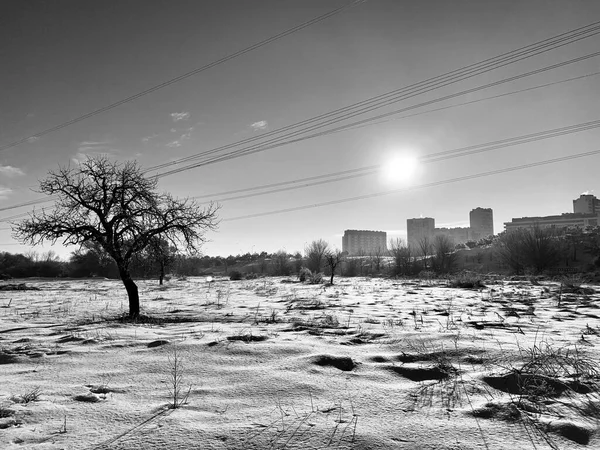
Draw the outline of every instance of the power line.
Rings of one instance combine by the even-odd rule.
[[[380,164],[355,169],[281,182],[209,194],[205,194],[191,197],[195,199],[216,197],[255,190],[259,190],[318,180],[360,172],[369,171],[368,173],[360,173],[356,175],[328,181],[324,183],[341,181],[348,179],[372,174],[374,170],[380,168]],[[537,89],[599,75],[600,71],[543,84],[484,98],[407,115],[387,120],[396,120],[425,114],[503,97]],[[444,153],[452,153],[501,143],[510,140],[518,140],[534,137],[539,134],[554,133],[568,134],[567,129],[577,128],[569,132],[582,131],[596,127],[596,122],[587,122],[532,134],[489,143],[476,145],[425,156],[424,158],[430,158],[434,156],[439,156]],[[0,211],[4,211],[37,204],[47,203],[55,199],[56,196],[52,196],[0,208]],[[225,201],[267,194],[277,191],[268,191],[268,192],[223,199],[217,201]],[[355,127],[347,127],[330,131],[333,133],[379,123],[380,122],[361,124]],[[22,213],[0,221],[5,221],[26,216],[29,213]],[[292,189],[296,189],[325,183],[306,184]],[[555,137],[553,136],[545,136],[544,138]],[[513,145],[525,142],[518,142]]]
[[[587,152],[526,164],[476,174],[419,185],[414,186],[407,188],[384,191],[375,193],[352,197],[325,202],[259,213],[222,219],[222,222],[226,222],[285,213],[350,202],[388,195],[396,193],[406,192],[417,189],[421,189],[459,182],[479,178],[526,169],[559,162],[600,154],[600,150],[595,150]]]
[[[511,51],[417,83],[379,95],[345,107],[326,113],[259,135],[176,160],[148,168],[147,170],[157,170],[190,161],[214,153],[259,140],[325,119],[338,121],[346,119],[349,112],[357,108],[362,108],[361,113],[369,112],[370,110],[412,97],[495,69],[593,36],[600,33],[600,21]],[[308,129],[294,132],[294,134],[310,131],[312,127]],[[343,117],[332,119],[332,117],[341,114],[347,114]],[[321,127],[330,123],[317,125]],[[371,109],[366,112],[365,107]],[[284,139],[281,137],[274,140]],[[352,114],[356,115],[356,110]]]
[[[284,136],[272,139],[269,141],[233,151],[229,153],[210,159],[168,171],[160,173],[156,177],[162,177],[178,173],[184,171],[256,153],[286,145],[334,133],[359,125],[371,122],[403,112],[454,98],[466,94],[471,93],[520,79],[584,60],[599,56],[600,52],[590,54],[514,76],[490,83],[424,102],[397,110],[360,120],[331,129],[285,141],[281,141],[281,139],[304,133],[305,129],[293,133],[289,136]],[[320,128],[329,124],[312,127],[311,129]]]
[[[341,131],[359,129],[367,126],[376,125],[389,122],[422,115],[454,108],[478,103],[489,100],[496,99],[508,96],[531,91],[551,86],[560,84],[592,77],[600,75],[600,72],[593,72],[587,74],[547,83],[536,85],[531,87],[508,92],[496,95],[446,106],[415,113],[389,119],[382,120],[371,123],[360,124],[355,126],[346,128],[333,132],[336,133]]]
[[[511,146],[523,144],[588,130],[600,127],[600,120],[578,124],[510,138],[434,153],[418,158],[422,163],[427,164],[499,149]],[[295,186],[281,187],[275,189],[220,199],[213,198],[213,201],[220,202],[242,199],[320,185],[371,175],[377,173],[385,165],[381,164],[368,166],[335,173],[278,183],[280,185],[296,184]],[[246,191],[260,189],[264,187],[248,187]],[[206,195],[190,197],[195,198],[207,197]],[[214,198],[225,194],[213,194]]]
[[[16,146],[28,141],[59,130],[127,103],[181,81],[240,56],[269,44],[275,41],[306,28],[340,13],[345,10],[364,3],[369,0],[355,0],[350,3],[317,17],[257,43],[198,68],[144,90],[118,101],[92,111],[60,124],[38,132],[34,134],[10,143],[0,146],[0,152]]]
[[[480,71],[483,66],[488,71],[592,36],[600,33],[600,21],[561,34],[482,61],[385,94],[380,95],[332,112],[328,113],[251,138],[174,161],[146,169],[148,171],[199,158],[207,154],[212,153],[260,139],[312,122],[321,118],[347,111],[358,106],[363,106],[383,97],[387,102],[390,95],[409,90],[416,87],[422,90],[421,86],[436,82],[457,74],[463,75],[473,68]],[[593,57],[598,56],[599,52],[567,61],[474,88],[466,90],[440,98],[348,124],[295,139],[281,142],[276,142],[305,132],[347,119],[348,117],[336,118],[334,122],[322,124],[286,135],[223,155],[213,159],[171,170],[157,175],[159,177],[170,175],[202,166],[230,159],[329,134],[335,133],[372,122],[379,119],[424,106],[511,81]],[[1,208],[0,211],[49,202],[53,198],[46,198]],[[514,61],[506,62],[511,57],[524,55],[535,51],[539,52],[521,58]],[[489,69],[491,62],[499,59],[505,64]],[[417,94],[412,93],[410,97],[428,92],[424,91]],[[363,112],[353,112],[353,116],[365,113]],[[19,214],[14,218],[21,217],[27,214]],[[393,102],[401,101],[394,97]],[[437,89],[438,86],[428,90]],[[449,106],[442,109],[453,107]]]

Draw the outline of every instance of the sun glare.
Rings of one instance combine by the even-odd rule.
[[[411,155],[393,155],[387,162],[383,164],[382,169],[383,176],[386,182],[398,184],[399,183],[406,183],[411,181],[418,167],[418,159]]]

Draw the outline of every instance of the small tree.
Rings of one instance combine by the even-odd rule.
[[[289,256],[285,250],[280,250],[272,255],[272,260],[273,274],[276,276],[286,276],[290,275],[290,271]]]
[[[321,239],[313,241],[309,246],[305,247],[305,253],[307,260],[307,265],[310,270],[315,273],[321,272],[321,268],[323,264],[325,254],[329,247],[327,242]]]
[[[494,251],[497,255],[502,263],[506,265],[512,272],[518,275],[523,274],[525,269],[525,261],[523,247],[523,234],[527,231],[523,229],[517,229],[515,230],[507,231],[500,233],[494,243]]]
[[[412,248],[404,243],[399,237],[393,240],[390,240],[388,253],[394,260],[394,275],[412,275],[416,272],[417,266],[416,259],[412,252]]]
[[[376,274],[380,273],[381,269],[381,265],[383,260],[384,254],[384,249],[379,246],[374,249],[373,249],[369,255],[372,271],[374,268],[374,270]]]
[[[155,273],[158,272],[159,281],[159,285],[163,285],[163,281],[167,270],[174,264],[177,256],[177,248],[169,243],[169,241],[158,236],[155,236],[150,240],[148,245],[144,251],[142,256],[147,262],[151,271]]]
[[[565,255],[565,247],[562,239],[551,228],[542,228],[537,225],[530,229],[522,228],[499,234],[494,244],[494,248],[501,261],[509,267],[515,274],[523,274],[525,269],[529,269],[536,273],[538,273],[550,268],[556,266]]]
[[[543,228],[535,226],[523,234],[523,242],[522,246],[526,263],[529,268],[535,273],[539,273],[555,266],[563,259],[567,252],[563,241],[559,235],[551,228]]]
[[[454,245],[452,241],[448,236],[442,235],[438,235],[434,238],[433,245],[433,258],[432,265],[434,270],[438,273],[448,273],[452,271],[456,264],[457,256],[454,250]]]
[[[432,251],[432,245],[431,240],[429,236],[424,236],[418,241],[417,245],[420,252],[422,258],[422,262],[424,270],[429,270],[429,259],[431,255]]]
[[[325,261],[331,272],[330,284],[334,285],[333,284],[334,277],[336,268],[342,261],[344,257],[343,253],[337,249],[335,250],[327,250],[324,255]]]
[[[139,317],[140,309],[138,289],[130,273],[130,265],[134,255],[145,249],[154,238],[161,237],[174,245],[181,244],[188,250],[196,250],[204,241],[204,232],[217,228],[216,213],[218,208],[213,204],[202,210],[194,201],[174,199],[170,194],[156,192],[157,179],[144,176],[142,171],[136,162],[119,163],[110,161],[105,155],[86,159],[77,167],[61,167],[40,182],[40,192],[57,198],[53,210],[34,211],[29,218],[13,225],[13,231],[16,238],[25,243],[35,245],[45,241],[55,242],[61,238],[64,245],[80,245],[94,241],[115,261],[121,279],[128,294],[130,319]]]

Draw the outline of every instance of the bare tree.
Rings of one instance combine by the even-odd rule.
[[[431,240],[429,236],[424,236],[419,240],[417,244],[421,254],[422,258],[423,266],[424,270],[429,270],[429,259],[431,255],[432,251],[432,245]]]
[[[375,269],[375,273],[379,273],[381,269],[381,264],[383,260],[384,253],[384,249],[379,246],[378,246],[370,253],[369,258],[371,263],[371,267]]]
[[[321,272],[321,268],[323,263],[325,254],[329,247],[327,242],[321,239],[313,241],[309,246],[305,247],[305,253],[307,260],[307,265],[310,270],[317,273]]]
[[[334,285],[333,284],[334,277],[336,268],[342,261],[344,257],[343,253],[339,250],[335,250],[327,250],[324,255],[325,261],[331,272],[330,284]]]
[[[275,253],[272,256],[273,274],[276,276],[285,276],[289,275],[291,270],[289,262],[289,257],[288,253],[284,250],[280,250]]]
[[[174,199],[170,194],[157,192],[157,179],[144,176],[142,171],[136,162],[114,163],[104,155],[85,160],[76,167],[66,166],[50,172],[48,177],[40,182],[40,192],[57,198],[53,210],[34,211],[29,218],[13,225],[13,231],[16,238],[25,243],[35,245],[47,241],[54,243],[62,238],[63,245],[81,245],[91,242],[97,243],[115,262],[129,298],[129,314],[132,319],[138,317],[140,312],[138,288],[130,273],[129,267],[133,256],[148,246],[152,239],[160,236],[174,245],[182,245],[188,250],[196,250],[204,241],[204,232],[215,229],[217,224],[216,213],[218,209],[213,203],[203,210],[194,201]]]
[[[165,277],[166,270],[172,266],[175,261],[177,254],[177,248],[169,243],[169,241],[159,236],[155,236],[150,240],[148,245],[144,251],[144,257],[152,267],[152,273],[158,268],[159,285],[163,285],[163,281]]]
[[[567,249],[563,238],[550,228],[542,228],[537,225],[530,229],[518,229],[507,232],[501,233],[496,240],[494,244],[494,248],[496,253],[500,258],[502,262],[509,266],[512,271],[518,274],[523,274],[526,268],[538,273],[557,265],[560,261],[566,255]]]
[[[452,271],[456,264],[457,256],[455,252],[454,253],[455,246],[450,238],[444,235],[438,235],[434,238],[433,245],[433,258],[432,265],[434,270],[438,273],[448,273]]]
[[[408,245],[405,245],[401,238],[397,238],[393,240],[390,240],[388,254],[394,258],[394,275],[410,275],[414,274],[416,266],[416,259],[412,252],[412,248]]]

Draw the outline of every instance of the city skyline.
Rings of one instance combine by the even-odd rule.
[[[241,197],[222,202],[220,230],[207,234],[206,255],[223,255],[262,251],[302,251],[308,242],[321,238],[341,249],[341,229],[381,229],[390,238],[406,238],[406,219],[426,215],[444,218],[438,227],[470,226],[464,212],[477,205],[493,208],[495,230],[514,217],[560,214],[578,194],[596,189],[598,155],[470,179],[474,175],[596,150],[599,134],[597,128],[440,161],[430,155],[598,120],[598,57],[591,57],[569,65],[418,108],[341,131],[178,173],[160,179],[159,188],[180,197],[239,191],[216,198]],[[134,159],[146,168],[164,164],[264,134],[581,27],[600,16],[600,3],[584,0],[569,2],[481,2],[467,1],[408,4],[386,0],[371,0],[348,8],[320,22],[173,85],[106,112],[0,152],[0,209],[40,199],[33,190],[49,170],[101,153],[120,160]],[[168,8],[137,1],[101,4],[60,1],[50,4],[11,1],[3,3],[3,17],[9,18],[0,30],[8,69],[0,74],[0,93],[4,99],[0,117],[0,147],[124,98],[348,4],[349,0],[263,1],[252,4],[230,0],[209,6],[202,2],[180,1]],[[596,52],[598,35],[356,117],[356,121],[413,106]],[[420,163],[394,181],[377,170],[331,184],[295,183],[308,186],[242,199],[251,188],[389,164],[390,158],[409,154]],[[0,224],[0,251],[27,252],[32,248],[15,243],[6,223]],[[0,211],[0,219],[29,211],[32,206]],[[76,249],[54,248],[63,258]]]

